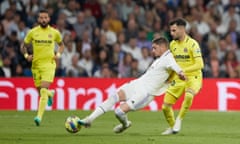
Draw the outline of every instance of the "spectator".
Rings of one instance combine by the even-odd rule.
[[[70,41],[63,42],[65,43],[65,48],[62,54],[61,59],[59,63],[60,63],[63,69],[65,69],[69,66],[72,65],[72,57],[75,55],[76,51],[76,50],[73,46],[73,41],[70,40]]]
[[[83,67],[79,66],[79,56],[78,54],[74,54],[72,58],[71,66],[70,64],[66,69],[66,75],[69,77],[88,77],[88,75],[86,71]]]
[[[223,68],[225,67],[223,66],[221,61],[218,59],[217,50],[216,48],[214,49],[215,48],[211,49],[210,54],[209,62],[208,60],[206,64],[205,63],[204,72],[204,77],[210,77],[214,78],[225,77],[226,75]]]
[[[102,63],[100,69],[98,69],[98,70],[94,72],[94,77],[103,78],[111,78],[112,76],[112,72],[110,68],[108,63]]]
[[[94,61],[94,64],[92,72],[93,70],[93,74],[97,71],[101,71],[101,66],[102,68],[103,64],[105,64],[109,65],[109,58],[108,51],[104,49],[101,49],[97,55]]]
[[[137,42],[137,46],[140,48],[146,47],[146,49],[147,47],[150,51],[152,47],[152,42],[151,41],[147,39],[147,33],[145,29],[140,29],[138,32]]]
[[[190,6],[188,2],[188,0],[181,0],[179,3],[180,8],[183,12],[183,16],[185,17],[189,16],[190,12]]]
[[[218,59],[223,61],[224,59],[225,54],[228,50],[228,47],[225,39],[223,38],[221,38],[218,43],[217,51]]]
[[[84,9],[90,9],[92,13],[92,15],[96,18],[97,22],[97,24],[99,27],[102,20],[102,12],[100,3],[96,0],[89,0],[91,1],[86,1],[86,2],[83,6]]]
[[[27,25],[28,27],[32,27],[36,21],[37,15],[37,14],[42,7],[41,2],[37,0],[33,0],[29,1],[29,2],[26,7],[27,19]]]
[[[113,46],[108,45],[107,42],[107,38],[105,34],[101,34],[99,43],[95,46],[94,51],[94,55],[97,55],[102,49],[107,51],[108,55],[110,55],[112,47]]]
[[[117,41],[117,37],[115,32],[114,32],[110,29],[109,20],[105,19],[104,19],[102,23],[101,32],[101,34],[105,34],[106,38],[106,43],[111,46]]]
[[[150,55],[150,52],[148,48],[147,47],[143,47],[141,50],[143,58],[142,56],[142,59],[139,60],[139,64],[138,68],[139,66],[139,71],[142,73],[144,73],[150,65],[152,63],[153,59]]]
[[[92,29],[96,29],[94,28],[98,26],[97,25],[96,18],[92,15],[92,11],[89,9],[85,9],[84,11],[85,19],[85,23],[90,26],[91,26]]]
[[[197,28],[198,33],[202,35],[203,36],[207,34],[207,32],[208,34],[210,30],[209,26],[203,19],[202,13],[200,13],[198,9],[196,7],[192,7],[194,8],[191,8],[192,16],[193,19],[192,24],[193,25]]]
[[[92,77],[92,74],[94,63],[92,56],[91,48],[90,45],[83,45],[82,52],[82,58],[79,59],[81,60],[79,60],[77,65],[79,65],[77,66],[83,68],[85,72],[86,72],[88,77]]]
[[[120,34],[119,32],[117,39],[121,49],[122,51],[122,47],[125,47],[126,45],[126,41],[127,43],[126,39],[125,34],[126,33],[122,32]]]
[[[118,64],[119,66],[120,60],[121,62],[124,56],[124,52],[123,52],[119,43],[115,43],[113,46],[113,51],[111,55],[110,56],[110,62],[112,69],[117,70]]]
[[[150,10],[152,10],[153,6],[153,4],[151,0],[143,0],[139,2],[139,5],[144,8],[145,11]]]
[[[23,42],[24,38],[29,30],[29,27],[27,27],[24,21],[20,20],[18,24],[18,40],[21,42]]]
[[[17,64],[16,67],[15,71],[13,72],[13,76],[16,77],[20,77],[24,76],[23,71],[23,69],[21,65],[19,64]]]
[[[0,54],[2,52],[4,45],[4,41],[6,37],[4,28],[2,23],[0,23]]]
[[[3,71],[3,76],[9,78],[12,76],[12,71],[10,65],[11,67],[11,61],[10,57],[6,56],[4,57],[3,58],[3,64],[1,68],[1,71]]]
[[[109,22],[110,30],[111,30],[116,34],[117,34],[123,31],[123,24],[121,20],[119,19],[117,11],[118,10],[112,9],[112,11],[111,11],[109,19],[108,18]]]
[[[65,77],[66,75],[66,66],[64,69],[61,65],[61,61],[62,60],[58,59],[56,61],[56,67],[55,76],[58,77]],[[62,58],[61,57],[61,59],[62,59]]]
[[[120,8],[121,6],[122,18],[123,22],[127,22],[128,18],[128,15],[133,12],[135,4],[135,2],[131,0],[124,0],[122,4],[121,2]]]
[[[232,50],[230,50],[225,54],[224,61],[226,69],[227,77],[232,78],[236,78],[238,77],[238,73],[239,63],[237,60],[237,58],[235,52]]]
[[[138,26],[135,20],[132,19],[128,21],[127,26],[127,27],[124,32],[125,34],[126,41],[130,41],[128,40],[132,37],[135,37],[135,39],[138,35]]]
[[[108,0],[108,4],[109,2],[112,6],[112,9],[117,11],[118,17],[120,20],[124,20],[123,19],[121,8],[121,5],[119,0]]]
[[[87,23],[85,21],[85,14],[83,12],[79,12],[77,15],[77,22],[73,24],[74,31],[76,32],[77,38],[79,40],[83,39],[82,38],[82,35],[84,31],[88,30],[89,32],[90,33],[91,33],[93,29],[92,28],[89,24],[88,26]]]
[[[56,22],[56,30],[57,28],[60,32],[62,37],[64,38],[66,34],[71,34],[71,31],[67,29],[67,25],[65,19],[58,18]]]
[[[231,19],[235,19],[235,20],[237,24],[237,26],[236,30],[239,31],[240,31],[240,17],[238,13],[236,12],[235,7],[234,5],[229,5],[227,11],[224,12],[222,16],[221,23],[221,24],[218,28],[220,33],[222,34],[226,34],[227,31],[229,27],[229,22],[230,24]]]
[[[100,43],[101,35],[100,28],[99,27],[95,27],[92,34],[92,41],[95,48],[96,46],[97,45]]]
[[[79,5],[76,1],[77,0],[70,0],[68,1],[67,2],[67,8],[65,8],[61,10],[63,14],[64,13],[67,17],[67,19],[66,19],[68,23],[72,25],[76,23],[77,22],[78,12],[80,6]]]
[[[139,5],[135,5],[134,8],[133,12],[134,16],[136,19],[136,20],[140,27],[142,27],[149,21],[146,21],[147,17],[145,17],[145,13],[144,9],[140,6]]]
[[[139,60],[142,58],[141,47],[140,49],[137,45],[137,41],[136,38],[132,37],[132,39],[131,37],[128,43],[129,44],[125,46],[121,48],[123,49],[122,50],[126,53],[130,53],[133,57],[135,59]]]
[[[12,30],[16,31],[17,29],[17,25],[14,21],[14,14],[12,10],[11,9],[7,9],[5,14],[4,17],[4,18],[1,22],[2,24],[6,35],[10,35]]]
[[[124,59],[123,57],[122,61],[119,62],[118,68],[119,76],[117,77],[122,78],[130,77],[131,69],[131,64],[133,60],[133,56],[129,53],[127,53],[124,55]]]
[[[233,20],[230,20],[229,24],[228,33],[231,38],[232,43],[235,45],[237,45],[238,48],[240,48],[240,31],[237,31],[237,23],[235,19],[231,19]]]
[[[129,77],[138,78],[140,76],[141,76],[142,73],[140,72],[139,67],[139,63],[137,59],[133,59],[131,63],[130,73]]]

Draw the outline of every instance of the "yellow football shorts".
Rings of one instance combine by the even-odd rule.
[[[41,81],[52,82],[53,82],[55,74],[56,64],[55,62],[48,62],[50,63],[46,63],[37,65],[33,65],[31,70],[32,70],[33,77],[35,86],[38,87],[40,86],[41,82]]]
[[[188,76],[187,79],[188,77],[187,81],[179,80],[181,79],[176,79],[172,80],[171,84],[167,90],[167,91],[164,97],[164,101],[165,103],[174,104],[178,98],[182,96],[184,92],[189,92],[193,93],[193,95],[197,94],[200,90],[202,86],[202,76]]]

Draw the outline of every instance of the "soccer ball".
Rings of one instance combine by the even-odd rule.
[[[65,126],[66,130],[70,133],[76,133],[81,130],[81,125],[78,124],[78,121],[81,119],[79,117],[75,116],[71,116],[67,117],[67,118],[65,122]]]

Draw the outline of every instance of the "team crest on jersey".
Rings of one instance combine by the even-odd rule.
[[[48,38],[52,38],[52,35],[50,34],[49,33]]]
[[[184,52],[187,53],[188,51],[188,49],[186,48],[184,48]]]

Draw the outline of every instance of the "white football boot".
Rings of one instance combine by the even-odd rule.
[[[87,117],[83,119],[78,121],[78,124],[85,127],[86,128],[87,128],[91,127],[91,123],[89,119],[87,118],[89,117]]]
[[[173,129],[172,128],[168,128],[163,132],[162,131],[161,135],[169,135],[173,134]]]
[[[173,127],[173,132],[174,134],[178,133],[181,129],[181,125],[182,121],[178,116]]]
[[[127,121],[126,125],[120,124],[114,127],[113,131],[116,133],[121,133],[127,129],[127,128],[131,127],[132,122],[131,121]]]

